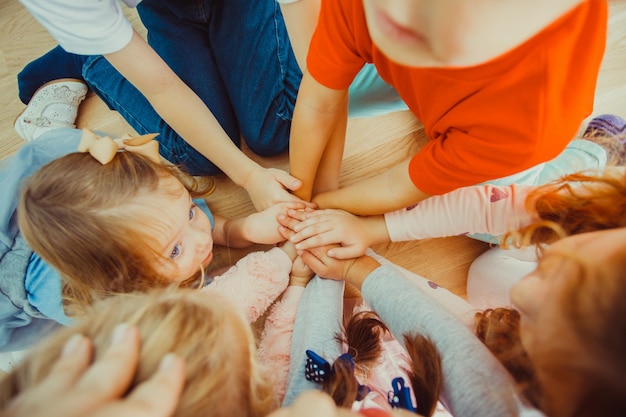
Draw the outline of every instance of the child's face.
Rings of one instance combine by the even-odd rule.
[[[539,260],[537,268],[511,288],[511,300],[521,315],[520,333],[523,345],[531,355],[536,348],[567,327],[568,322],[558,301],[563,299],[559,295],[561,291],[571,285],[571,280],[576,279],[583,274],[590,274],[592,279],[610,274],[611,268],[618,268],[613,264],[617,251],[624,252],[624,242],[626,242],[626,228],[620,228],[571,236],[550,246]],[[598,279],[597,285],[604,285]]]
[[[208,266],[212,260],[213,254],[213,241],[210,221],[205,213],[193,203],[189,193],[178,180],[173,178],[163,181],[175,181],[180,190],[173,195],[167,195],[168,201],[163,204],[164,211],[162,218],[165,222],[165,233],[160,233],[158,237],[159,246],[162,250],[161,255],[173,261],[173,263],[167,262],[157,266],[159,272],[171,278],[173,282],[180,282],[193,276],[202,268]]]
[[[523,1],[475,0],[363,0],[367,23],[372,40],[390,59],[403,65],[417,67],[459,67],[476,65],[492,59],[512,49],[535,34],[566,11],[579,0]]]

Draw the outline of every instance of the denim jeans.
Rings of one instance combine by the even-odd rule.
[[[302,75],[293,54],[280,9],[275,0],[144,0],[137,7],[138,14],[148,31],[148,42],[178,75],[205,103],[234,143],[240,146],[241,137],[254,153],[264,156],[278,155],[288,149],[290,125],[297,92]],[[83,79],[94,92],[112,109],[118,111],[139,134],[159,132],[160,152],[165,159],[183,167],[192,175],[212,175],[220,172],[218,168],[188,144],[165,123],[139,91],[127,81],[101,56],[83,56],[70,54],[58,47],[27,65],[18,76],[20,99],[26,104],[39,86],[48,81],[68,77]]]

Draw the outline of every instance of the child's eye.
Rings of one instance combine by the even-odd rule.
[[[170,255],[171,260],[172,259],[175,259],[180,255],[181,251],[181,246],[180,244],[176,244],[173,249]]]
[[[193,220],[193,219],[195,216],[195,208],[197,207],[194,203],[191,208],[189,214],[189,220]]]

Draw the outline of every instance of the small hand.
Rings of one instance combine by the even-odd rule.
[[[347,259],[349,260],[338,259],[328,256],[328,251],[338,245],[328,245],[307,250],[302,252],[300,256],[305,264],[316,274],[324,278],[338,280],[345,280],[347,272],[355,261],[355,259]]]
[[[275,204],[262,211],[251,214],[245,219],[245,225],[246,235],[250,241],[263,244],[273,244],[281,242],[285,239],[279,231],[280,224],[277,219],[280,215],[285,215],[290,210],[295,210],[304,209],[305,205],[303,202],[297,201],[295,202],[285,202]]]
[[[308,283],[313,277],[314,273],[311,268],[308,267],[300,256],[297,256],[294,260],[292,266],[289,285],[294,286],[300,286],[305,287]]]
[[[364,254],[371,243],[371,239],[368,220],[351,214],[345,211],[336,209],[328,209],[326,210],[287,210],[287,216],[281,216],[277,219],[281,225],[280,232],[283,237],[288,239],[296,244],[296,248],[300,251],[322,246],[337,245],[331,249],[328,255],[340,259],[354,258]]]
[[[305,202],[289,192],[299,189],[302,185],[301,181],[282,170],[274,168],[265,168],[259,167],[250,173],[243,186],[248,193],[253,204],[257,211],[261,211],[266,209],[273,205],[283,202]],[[306,202],[307,205],[313,207],[314,203]]]
[[[116,329],[111,347],[97,360],[92,364],[93,345],[90,340],[79,334],[72,337],[65,346],[59,358],[43,380],[18,395],[2,413],[2,416],[25,417],[166,417],[174,414],[184,383],[184,361],[173,355],[168,355],[162,360],[159,368],[151,378],[141,383],[129,392],[127,391],[134,378],[139,358],[140,343],[138,329],[121,324]]]
[[[307,219],[306,214],[315,210],[309,207],[305,207],[304,209],[298,210],[289,210],[285,213],[281,213],[277,216],[277,220],[281,226],[279,227],[279,231],[283,237],[287,240],[291,241],[291,236],[295,235],[296,232],[294,230],[295,226]]]

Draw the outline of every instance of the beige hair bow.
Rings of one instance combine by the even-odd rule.
[[[84,129],[78,147],[78,152],[88,152],[98,161],[104,165],[110,162],[119,150],[123,150],[139,154],[148,158],[155,162],[160,163],[160,158],[158,149],[159,143],[153,139],[159,134],[148,134],[135,137],[129,137],[113,139],[108,136],[99,136],[90,129]]]

